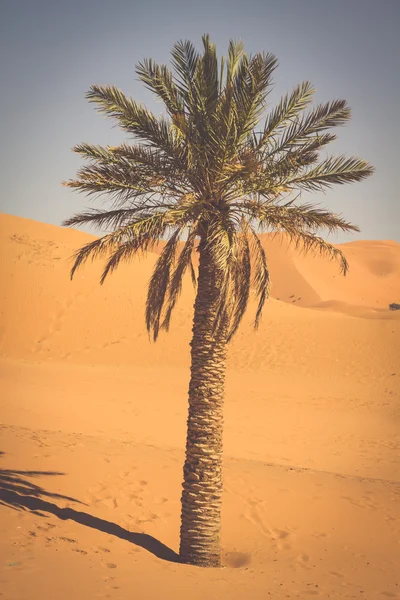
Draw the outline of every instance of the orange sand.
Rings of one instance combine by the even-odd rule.
[[[267,305],[261,327],[255,334],[251,327],[253,306],[229,351],[225,431],[225,494],[222,543],[225,569],[201,569],[173,563],[178,546],[181,477],[186,420],[190,333],[193,291],[188,279],[168,333],[154,345],[148,341],[143,318],[146,288],[157,254],[151,254],[119,269],[102,287],[98,283],[101,264],[88,264],[70,283],[68,258],[90,235],[7,215],[0,215],[1,280],[0,285],[1,468],[0,473],[0,596],[8,600],[177,599],[258,600],[308,597],[377,600],[400,597],[400,359],[400,312],[388,311],[389,302],[400,302],[400,244],[392,241],[363,241],[342,245],[351,267],[348,277],[342,279],[335,264],[291,252],[281,238],[262,237],[270,259],[274,296]]]

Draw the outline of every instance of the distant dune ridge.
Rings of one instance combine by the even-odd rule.
[[[188,275],[168,334],[162,333],[156,344],[150,342],[143,322],[147,285],[158,254],[151,253],[124,265],[100,286],[101,261],[85,265],[70,282],[71,254],[94,236],[1,213],[0,218],[0,376],[1,390],[0,539],[1,591],[7,600],[88,599],[107,596],[120,600],[132,598],[255,600],[311,597],[379,600],[400,597],[398,568],[400,526],[400,311],[389,311],[389,304],[400,302],[400,244],[393,241],[358,241],[340,245],[351,266],[345,279],[334,262],[296,253],[282,236],[261,235],[271,270],[272,295],[256,333],[251,326],[256,307],[252,304],[229,350],[225,423],[226,467],[222,541],[225,570],[204,570],[174,563],[178,543],[180,499],[189,374],[189,347],[194,291]]]

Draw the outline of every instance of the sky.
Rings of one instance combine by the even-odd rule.
[[[328,192],[304,197],[346,217],[361,228],[361,234],[343,234],[332,240],[341,242],[362,239],[400,240],[400,205],[395,177],[399,164],[400,35],[400,0],[207,0],[148,0],[144,1],[126,0],[0,0],[0,59],[1,91],[0,98],[1,144],[0,211],[57,225],[77,211],[97,203],[61,185],[61,181],[73,178],[83,161],[70,150],[76,143],[84,142],[115,145],[126,140],[126,136],[108,119],[99,114],[84,96],[91,84],[113,84],[160,115],[162,108],[137,79],[134,64],[149,57],[168,65],[171,47],[179,39],[190,39],[200,50],[202,34],[209,33],[219,55],[226,54],[229,39],[243,40],[247,53],[262,51],[275,53],[279,62],[269,100],[272,107],[299,82],[310,80],[316,88],[315,103],[344,98],[352,108],[352,119],[346,126],[335,130],[339,137],[328,149],[330,153],[361,157],[371,162],[377,171],[364,182],[335,186]]]

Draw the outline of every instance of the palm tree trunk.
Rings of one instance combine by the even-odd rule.
[[[187,425],[187,436],[182,499],[180,557],[183,562],[201,566],[220,567],[220,533],[222,486],[222,456],[223,408],[226,362],[226,335],[222,329],[216,336],[212,333],[220,291],[221,278],[214,266],[210,255],[202,240],[199,247],[200,259],[197,294],[194,308],[193,335],[191,345],[191,378],[189,388],[189,411]]]

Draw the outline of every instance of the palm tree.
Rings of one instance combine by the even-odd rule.
[[[96,104],[99,111],[112,118],[136,141],[133,145],[123,143],[117,147],[80,144],[73,149],[89,161],[67,185],[91,196],[106,194],[112,203],[109,210],[87,209],[64,222],[66,226],[94,225],[110,232],[78,249],[70,276],[90,258],[106,257],[101,283],[123,262],[141,252],[150,250],[162,239],[165,243],[149,283],[146,307],[146,326],[155,341],[161,329],[168,330],[172,313],[181,289],[183,275],[189,269],[197,289],[194,310],[186,453],[182,499],[180,557],[183,562],[204,566],[220,566],[220,527],[222,484],[223,407],[227,346],[238,328],[253,290],[257,299],[255,327],[259,324],[264,304],[269,294],[270,279],[265,252],[257,232],[268,230],[285,232],[301,251],[318,251],[329,258],[337,259],[344,275],[349,266],[343,252],[315,234],[320,230],[352,232],[359,229],[338,215],[299,200],[301,191],[319,191],[332,185],[364,180],[374,169],[364,160],[342,156],[319,159],[319,152],[336,137],[327,131],[350,120],[350,109],[345,101],[337,100],[305,110],[311,102],[314,90],[309,82],[302,83],[285,96],[260,125],[277,60],[272,54],[246,55],[242,43],[229,42],[228,58],[217,59],[215,46],[205,34],[202,53],[198,53],[190,41],[178,41],[171,50],[173,71],[148,59],[137,65],[136,72],[140,79],[165,105],[166,115],[157,117],[113,86],[91,86],[86,97]],[[193,267],[192,255],[195,250],[199,253],[198,273]]]

